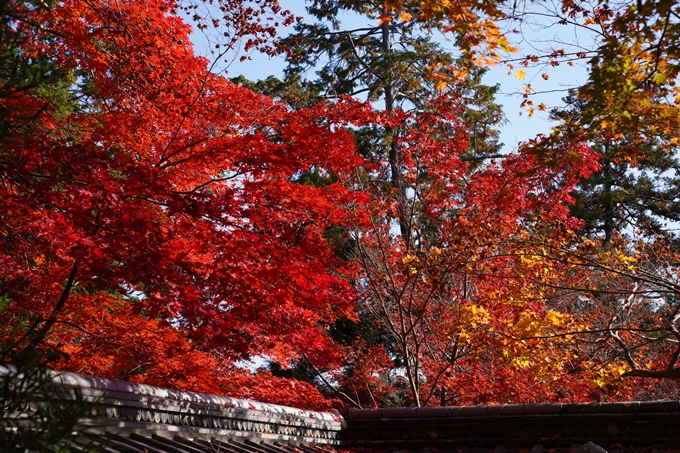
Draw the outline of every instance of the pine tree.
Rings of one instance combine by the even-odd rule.
[[[600,155],[601,170],[582,181],[573,193],[575,200],[572,210],[572,214],[586,223],[579,234],[602,238],[608,244],[616,234],[625,236],[638,235],[660,235],[673,240],[677,235],[674,231],[673,223],[680,221],[680,163],[676,154],[671,154],[657,146],[654,137],[650,137],[641,156],[634,161],[622,158],[627,147],[633,145],[625,140],[614,140],[606,131],[602,131],[591,145]],[[577,113],[583,105],[572,94],[564,99],[568,108],[552,113],[554,119],[564,119]]]

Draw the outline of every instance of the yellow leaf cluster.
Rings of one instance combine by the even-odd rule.
[[[484,308],[480,306],[473,304],[461,306],[461,322],[470,326],[473,328],[476,328],[480,326],[489,324],[490,320],[490,315],[488,311]]]
[[[629,370],[629,368],[624,362],[612,362],[602,366],[595,366],[592,364],[586,364],[584,367],[589,377],[589,383],[592,389],[602,388],[608,385],[619,382],[623,374]]]

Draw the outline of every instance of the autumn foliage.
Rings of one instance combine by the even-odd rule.
[[[193,6],[165,0],[119,2],[68,0],[50,6],[11,1],[4,24],[11,32],[2,49],[37,74],[19,78],[7,67],[1,68],[0,119],[0,325],[2,360],[20,361],[39,351],[58,369],[313,408],[342,404],[365,406],[404,404],[420,405],[619,398],[632,394],[618,378],[625,373],[641,376],[670,355],[673,371],[679,352],[663,340],[680,337],[666,319],[678,320],[677,309],[639,316],[612,330],[617,303],[603,311],[592,294],[608,285],[622,285],[638,296],[640,275],[634,263],[650,261],[642,248],[631,254],[624,241],[612,245],[607,254],[577,234],[583,223],[571,215],[572,192],[579,182],[600,170],[599,155],[578,136],[569,135],[549,149],[561,158],[551,161],[531,147],[475,166],[470,159],[470,130],[465,118],[466,100],[454,91],[457,72],[447,72],[447,82],[426,79],[434,88],[418,110],[388,102],[384,109],[348,96],[299,104],[261,94],[212,72],[209,61],[194,54],[190,38],[191,27],[178,16]],[[478,65],[498,60],[498,50],[513,51],[494,21],[506,16],[492,1],[473,5],[429,2],[417,12],[404,2],[387,2],[376,14],[382,28],[393,21],[432,21],[447,32],[463,33],[462,47]],[[226,46],[245,45],[274,53],[272,13],[288,25],[292,16],[274,1],[225,2],[222,19],[231,29]],[[660,264],[645,280],[650,292],[675,291],[673,270]],[[605,329],[607,349],[619,353],[618,361],[606,361],[584,338]],[[306,372],[305,376],[247,366],[252,359]],[[636,347],[636,331],[652,332],[655,340]],[[366,148],[365,134],[373,134],[375,148]]]
[[[364,107],[351,101],[321,105],[292,113],[286,106],[209,73],[207,60],[194,56],[188,34],[191,28],[172,13],[177,6],[171,2],[88,3],[76,1],[61,3],[51,10],[26,11],[25,27],[45,29],[25,42],[26,51],[51,54],[64,75],[51,83],[52,94],[18,92],[2,100],[12,125],[2,146],[2,258],[3,330],[9,345],[4,359],[48,345],[67,354],[59,367],[109,376],[215,391],[229,382],[226,369],[237,361],[263,355],[284,361],[301,348],[312,348],[319,356],[330,347],[323,325],[350,314],[353,300],[340,263],[322,236],[330,225],[343,225],[347,206],[361,202],[362,196],[339,182],[324,188],[305,187],[292,181],[298,172],[312,169],[339,174],[351,173],[358,162],[351,134],[341,127],[372,120]],[[66,101],[56,100],[63,81]]]

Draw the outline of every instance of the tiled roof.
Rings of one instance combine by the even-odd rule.
[[[145,435],[132,432],[125,436],[114,432],[96,433],[81,432],[75,435],[70,444],[75,447],[110,453],[257,453],[335,453],[333,447],[308,445],[288,445],[279,443],[255,442],[247,439],[243,440],[236,440],[225,438],[220,440],[213,437],[189,436],[178,434],[171,437],[165,437],[155,434]]]
[[[592,441],[599,445],[623,444],[628,445],[680,445],[680,401],[655,401],[649,402],[542,404],[518,404],[483,406],[406,408],[390,408],[379,410],[350,410],[345,416],[348,426],[341,436],[351,445],[380,448],[395,446],[400,448],[419,449],[427,447],[444,448],[464,446],[492,448],[501,445],[506,447],[529,448],[539,445],[543,447],[566,448]]]
[[[94,403],[87,414],[79,419],[77,429],[70,441],[74,447],[85,445],[99,445],[108,453],[128,452],[141,453],[157,452],[168,453],[230,452],[235,453],[279,453],[283,451],[305,453],[320,452],[322,448],[343,444],[338,438],[344,421],[338,413],[320,412],[252,401],[193,392],[184,392],[145,385],[68,373],[51,372],[54,395],[63,400],[81,400]],[[11,373],[11,368],[0,365],[0,375]]]

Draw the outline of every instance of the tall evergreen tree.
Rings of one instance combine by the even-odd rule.
[[[677,224],[680,220],[680,163],[678,156],[656,146],[655,137],[650,137],[642,155],[634,161],[623,159],[625,148],[633,145],[623,140],[615,140],[604,129],[591,145],[600,155],[601,170],[582,181],[573,193],[575,200],[572,210],[572,214],[586,223],[580,231],[583,234],[602,238],[605,243],[610,243],[615,234],[629,236],[636,233],[658,235],[674,240],[677,235]],[[554,118],[564,120],[579,112],[583,104],[570,94],[565,100],[567,108],[552,113]]]

